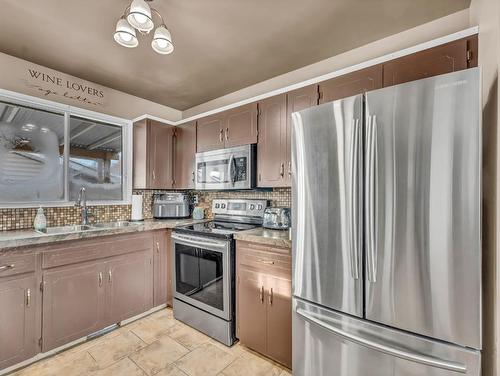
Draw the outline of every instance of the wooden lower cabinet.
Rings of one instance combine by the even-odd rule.
[[[292,312],[291,289],[291,259],[290,250],[276,247],[263,246],[258,244],[237,241],[237,290],[236,294],[237,306],[237,336],[242,344],[291,368],[292,360]]]
[[[264,283],[262,274],[245,267],[246,266],[239,266],[238,275],[237,299],[238,303],[237,312],[237,325],[238,331],[237,335],[241,342],[247,346],[261,353],[266,353],[267,339],[266,315],[267,307],[265,299]]]
[[[11,277],[0,278],[0,370],[20,362],[33,356],[39,352],[38,340],[40,336],[38,321],[39,317],[37,310],[39,303],[39,296],[37,286],[37,279],[34,273]]]
[[[153,278],[154,282],[153,287],[153,306],[159,306],[163,304],[167,304],[169,292],[169,282],[170,276],[168,270],[170,267],[170,260],[168,260],[168,248],[170,244],[169,240],[170,236],[170,230],[165,231],[160,231],[154,234],[154,265]]]
[[[153,282],[151,277],[153,274],[153,267],[151,250],[146,250],[115,257],[106,263],[106,284],[107,288],[106,297],[106,324],[113,324],[147,311],[153,307]]]
[[[105,300],[105,265],[100,261],[65,266],[44,272],[43,279],[43,340],[42,351],[48,351],[99,330],[104,326]]]
[[[267,354],[271,357],[290,367],[292,362],[292,317],[291,308],[292,304],[291,299],[291,278],[289,279],[269,276],[267,281],[268,289],[267,331]]]

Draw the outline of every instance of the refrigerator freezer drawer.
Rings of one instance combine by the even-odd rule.
[[[417,376],[480,376],[481,352],[433,340],[388,328],[360,319],[338,313],[294,298],[293,305],[293,366],[294,376]]]

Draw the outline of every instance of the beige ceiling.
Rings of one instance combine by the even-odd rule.
[[[181,110],[191,107],[242,88],[315,62],[468,7],[471,0],[156,0],[152,3],[164,16],[173,36],[175,47],[174,53],[166,56],[157,55],[150,47],[151,36],[140,36],[140,46],[135,49],[127,49],[116,44],[112,37],[116,21],[130,0],[2,0],[0,15],[0,51],[85,79]]]

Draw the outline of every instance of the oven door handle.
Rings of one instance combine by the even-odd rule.
[[[171,237],[179,243],[195,247],[197,248],[208,249],[212,248],[219,249],[222,251],[227,249],[227,242],[223,241],[218,241],[203,237],[204,238],[198,238],[181,234],[176,233],[172,233]]]

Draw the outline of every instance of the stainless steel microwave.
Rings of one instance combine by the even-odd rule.
[[[249,145],[206,152],[196,153],[196,176],[195,189],[200,190],[230,190],[251,189],[255,187],[256,183],[256,145]]]

